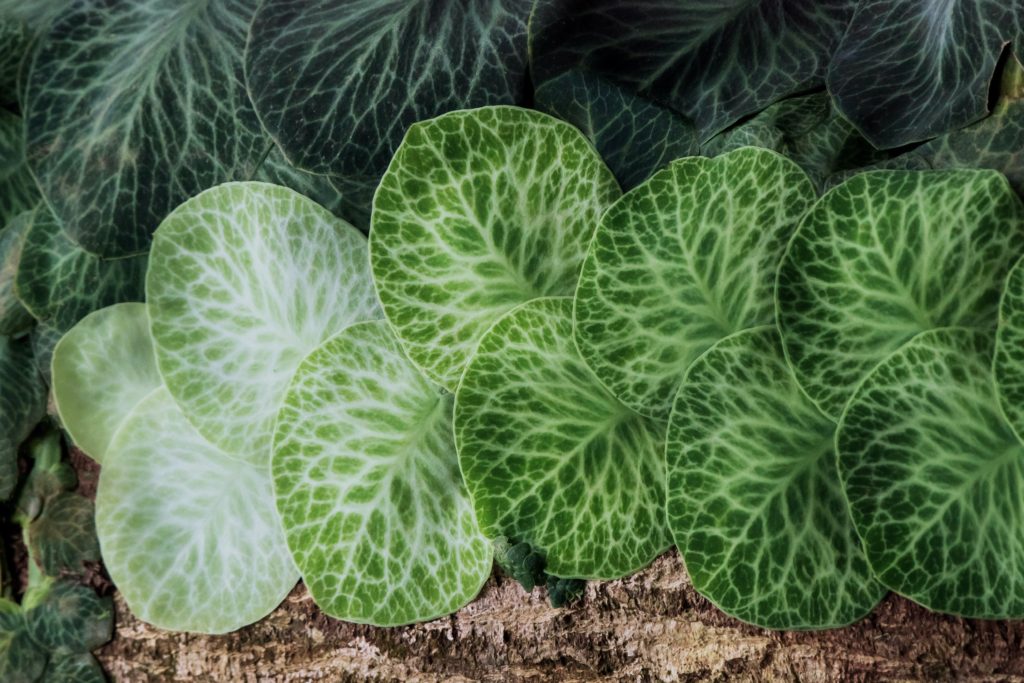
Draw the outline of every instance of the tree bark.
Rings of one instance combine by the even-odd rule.
[[[672,551],[635,576],[613,582],[590,582],[581,602],[567,608],[550,608],[541,588],[528,595],[512,580],[495,574],[475,602],[449,617],[413,626],[387,629],[337,622],[319,612],[301,585],[267,619],[234,633],[216,637],[164,632],[135,620],[118,596],[115,639],[97,654],[113,680],[146,683],[161,681],[243,681],[247,683],[278,683],[304,681],[497,681],[506,682],[661,681],[1024,681],[1024,623],[969,620],[935,614],[896,596],[889,596],[866,620],[848,628],[822,632],[773,632],[748,626],[721,613],[691,588],[678,555]]]

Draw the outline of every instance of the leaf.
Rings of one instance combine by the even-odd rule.
[[[90,654],[79,654],[75,655],[63,655],[51,657],[40,683],[106,683],[106,679],[101,668],[95,658]]]
[[[47,659],[46,654],[29,636],[24,614],[18,605],[8,600],[0,598],[0,678],[7,683],[35,683],[46,666]]]
[[[147,278],[147,300],[159,371],[172,395],[200,434],[228,453],[258,464],[269,461],[273,422],[293,373],[306,355],[326,339],[353,323],[381,317],[369,272],[366,239],[356,229],[307,198],[285,188],[261,183],[228,183],[202,193],[176,209],[163,222],[155,235]]]
[[[0,385],[3,389],[0,393],[0,500],[6,500],[13,490],[18,478],[17,461],[17,448],[45,413],[46,389],[33,364],[31,348],[27,339],[14,340],[7,337],[0,337]]]
[[[585,261],[575,297],[575,337],[583,358],[609,390],[633,409],[665,420],[684,371],[696,357],[718,340],[744,328],[771,323],[774,313],[773,286],[778,261],[797,222],[817,195],[807,176],[793,163],[773,152],[747,147],[710,160],[697,157],[678,160],[614,204],[601,218]]]
[[[799,165],[811,178],[818,188],[822,188],[829,177],[847,170],[863,167],[887,160],[891,155],[877,150],[857,132],[853,125],[833,108],[826,92],[786,99],[774,104],[751,119],[712,138],[703,148],[705,155],[714,156],[748,145],[768,148],[783,154]]]
[[[48,387],[51,383],[51,361],[54,348],[63,335],[63,331],[49,323],[44,321],[36,324],[29,335],[33,356],[33,365]]]
[[[0,335],[19,336],[29,330],[34,322],[34,318],[22,304],[16,293],[15,283],[25,236],[32,223],[32,211],[27,211],[16,215],[0,233]]]
[[[625,191],[637,186],[674,159],[697,154],[698,148],[695,130],[691,124],[672,110],[661,107],[587,71],[573,69],[550,79],[540,85],[535,92],[536,107],[578,127],[594,145]]]
[[[559,297],[531,300],[505,315],[483,336],[456,392],[454,421],[461,468],[483,532],[490,538],[503,536],[525,542],[546,558],[546,571],[559,577],[606,579],[622,577],[647,565],[669,545],[664,513],[663,427],[634,413],[608,393],[586,367],[572,341],[571,298]]]
[[[349,621],[379,625],[405,624],[448,615],[474,598],[491,572],[492,548],[480,531],[459,471],[452,430],[452,397],[424,379],[404,355],[386,321],[372,321],[351,326],[312,352],[299,368],[285,398],[276,426],[272,466],[277,506],[294,559],[315,601],[326,614]]]
[[[854,123],[875,146],[884,149],[921,141],[977,121],[987,113],[988,86],[1000,55],[1008,42],[1017,42],[1024,38],[1024,4],[1019,0],[944,0],[933,2],[905,2],[898,0],[861,0],[828,70],[828,88],[841,112]]]
[[[993,374],[1000,407],[1013,430],[1019,436],[1024,434],[1024,267],[1019,260],[1009,272],[1001,299],[999,311],[999,322],[995,339],[995,347],[993,365]]]
[[[295,585],[297,577],[275,509],[269,468],[230,457],[201,437],[191,426],[163,386],[142,401],[125,420],[104,456],[96,500],[96,523],[106,569],[135,616],[161,629],[222,634],[259,620],[275,608]]]
[[[1001,97],[989,117],[963,129],[951,132],[916,148],[909,154],[923,159],[934,168],[986,168],[999,171],[1006,175],[1012,187],[1024,198],[1024,84],[1024,67],[1011,55],[1007,60]]]
[[[949,325],[994,330],[1000,289],[1009,268],[1024,246],[1024,207],[1000,174],[990,171],[879,171],[857,175],[826,194],[807,214],[790,243],[779,270],[777,287],[778,317],[786,353],[803,388],[824,413],[836,419],[857,383],[879,362],[919,332]]]
[[[17,294],[29,312],[39,320],[50,322],[55,329],[62,331],[67,330],[88,314],[106,306],[126,301],[141,301],[144,297],[144,281],[147,265],[147,255],[142,255],[116,259],[105,259],[83,250],[72,241],[61,224],[44,205],[40,204],[34,213],[32,224],[25,235],[20,262],[15,283]]]
[[[270,144],[261,129],[244,86],[242,52],[257,0],[187,0],[183,2],[100,0],[72,5],[53,25],[35,53],[27,83],[27,137],[30,162],[48,201],[74,241],[87,251],[106,256],[139,254],[148,248],[152,231],[174,207],[198,192],[223,181],[250,178]]]
[[[834,628],[862,619],[886,593],[873,578],[846,509],[835,463],[834,423],[822,415],[801,391],[785,361],[776,328],[767,326],[744,330],[718,342],[692,364],[676,398],[667,436],[669,524],[695,588],[726,613],[762,627],[780,629]]]
[[[79,494],[63,493],[55,496],[46,503],[41,514],[28,525],[27,536],[30,555],[46,576],[58,576],[67,571],[79,573],[83,571],[84,562],[100,562],[100,551],[94,523],[94,504]]]
[[[86,653],[108,642],[112,637],[114,614],[113,603],[110,597],[100,597],[90,587],[59,579],[46,579],[42,585],[32,589],[26,594],[23,605],[30,635],[40,645],[52,654],[67,653]]]
[[[276,145],[272,145],[270,150],[252,180],[288,187],[313,200],[339,217],[344,218],[350,213],[349,206],[350,202],[344,193],[333,185],[327,176],[317,175],[303,171],[290,164]]]
[[[114,433],[125,417],[142,399],[163,384],[155,362],[146,305],[141,303],[124,303],[104,308],[85,317],[58,342],[53,355],[53,398],[63,426],[74,443],[97,462],[101,462]]]
[[[0,230],[22,212],[34,207],[40,198],[39,190],[26,162],[25,153],[25,136],[22,118],[0,107]]]
[[[837,46],[856,5],[856,0],[741,0],[737,2],[680,3],[676,0],[554,0],[537,4],[530,24],[531,66],[535,81],[540,84],[568,69],[583,68],[652,100],[669,106],[696,122],[699,138],[703,142],[745,116],[758,112],[781,98],[822,85],[832,51]]]
[[[492,323],[516,305],[539,297],[572,294],[590,237],[602,211],[620,195],[616,182],[586,139],[575,128],[544,114],[511,107],[492,107],[452,113],[412,126],[383,179],[375,197],[370,250],[374,279],[385,313],[410,357],[432,380],[453,391],[478,340]]]
[[[526,24],[532,0],[356,0],[331,4],[306,0],[266,0],[254,16],[246,56],[247,82],[261,120],[288,159],[304,170],[375,185],[411,124],[449,111],[491,104],[517,104],[526,96]]]
[[[872,568],[883,584],[932,610],[979,618],[1019,618],[1024,615],[1024,574],[1019,559],[1024,551],[1024,537],[1020,532],[1024,517],[1019,492],[1024,484],[1024,447],[1001,416],[990,375],[991,335],[958,327],[923,332],[878,365],[858,388],[844,412],[837,437],[840,472],[853,519]]]

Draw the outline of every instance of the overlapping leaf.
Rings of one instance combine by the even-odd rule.
[[[74,241],[89,251],[109,256],[124,256],[146,250],[153,230],[176,205],[217,182],[250,178],[269,147],[244,87],[242,52],[257,0],[186,0],[182,2],[100,0],[75,4],[61,15],[36,50],[27,81],[27,136],[30,161],[48,201]]]
[[[95,460],[101,461],[114,433],[123,420],[142,399],[163,384],[156,366],[145,303],[124,303],[105,308],[90,314],[64,335],[55,348],[52,361],[54,402],[64,427],[76,445]]]
[[[539,84],[568,69],[584,68],[651,99],[667,105],[695,121],[701,140],[706,140],[743,117],[757,112],[781,98],[822,85],[831,54],[842,36],[857,4],[855,0],[760,0],[679,2],[675,0],[557,0],[537,3],[530,25],[531,71]]]
[[[28,339],[23,338],[16,340],[6,337],[0,337],[0,392],[0,499],[6,499],[12,491],[18,479],[17,448],[45,413],[46,390],[42,380],[34,365],[32,350]]]
[[[786,352],[804,389],[824,412],[836,419],[857,383],[877,363],[917,333],[938,327],[959,325],[979,329],[994,329],[999,296],[1006,273],[1024,248],[1024,207],[1001,175],[991,171],[879,171],[857,175],[826,194],[807,214],[790,244],[777,276],[778,317]]]
[[[823,416],[800,389],[784,359],[777,331],[772,327],[760,327],[737,333],[717,343],[691,366],[675,400],[667,438],[669,524],[695,588],[728,613],[759,626],[790,629],[837,627],[862,618],[881,598],[885,591],[873,578],[846,509],[836,467],[833,440],[835,424]]]
[[[604,389],[586,366],[572,342],[572,300],[566,297],[533,299],[506,314],[483,336],[457,390],[454,420],[461,468],[483,532],[493,539],[502,536],[528,544],[546,558],[547,571],[558,577],[618,578],[644,567],[669,545],[664,515],[665,487],[662,426],[633,412]]]
[[[0,231],[19,213],[34,207],[39,200],[39,190],[26,162],[25,153],[25,139],[24,126],[22,118],[0,107]]]
[[[262,4],[253,21],[246,57],[248,83],[260,118],[289,160],[304,170],[340,177],[342,183],[362,183],[374,187],[410,124],[448,111],[491,104],[518,104],[526,94],[526,25],[532,0],[357,0],[329,3],[306,0],[268,0]],[[352,195],[351,189],[341,186],[343,196]]]
[[[575,299],[575,335],[583,358],[612,393],[635,410],[665,419],[680,379],[691,362],[717,340],[743,329],[772,322],[774,314],[773,286],[776,268],[795,225],[817,195],[807,176],[794,164],[774,152],[747,147],[714,159],[690,158],[677,161],[614,204],[600,220],[583,268]]]
[[[603,210],[621,194],[614,178],[579,130],[546,115],[512,107],[489,107],[452,113],[412,126],[375,196],[370,252],[375,283],[386,315],[411,359],[432,379],[452,391],[476,343],[491,324],[514,306],[538,297],[573,294],[589,239]]]
[[[147,298],[159,370],[168,388],[188,418],[204,436],[229,453],[259,464],[269,460],[272,424],[292,375],[304,357],[324,340],[353,323],[381,316],[370,277],[365,236],[310,200],[290,190],[261,183],[226,183],[203,193],[177,208],[161,225],[155,236],[147,279]]]
[[[480,531],[459,470],[452,430],[452,396],[426,380],[406,358],[386,321],[355,324],[316,349],[300,366],[284,400],[276,425],[273,462],[274,490],[289,546],[305,582],[318,605],[329,615],[350,621],[387,625],[403,624],[446,615],[473,599],[491,572],[492,547]]]
[[[268,615],[293,587],[297,577],[274,506],[269,467],[233,458],[198,435],[163,386],[148,396],[126,417],[105,454],[96,500],[96,522],[106,569],[136,616],[163,629],[223,634]]]
[[[34,319],[17,296],[15,284],[25,236],[32,224],[33,211],[26,211],[15,216],[0,234],[0,335],[17,336],[31,328]]]
[[[1024,4],[1019,0],[943,0],[936,2],[908,2],[901,0],[862,0],[828,70],[828,86],[840,110],[879,148],[890,148],[921,141],[974,122],[986,114],[989,85],[998,60],[1007,43],[1014,43],[1018,51],[1024,40]]]
[[[883,584],[929,608],[976,618],[1021,618],[1024,614],[1024,573],[1020,559],[1024,554],[1024,507],[1019,493],[1024,485],[1024,447],[1000,413],[990,373],[991,335],[961,328],[945,328],[922,333],[877,366],[858,389],[843,414],[837,438],[840,471],[852,515],[874,573]]]

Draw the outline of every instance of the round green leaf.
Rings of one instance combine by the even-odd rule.
[[[32,223],[33,211],[25,211],[14,217],[0,233],[0,335],[17,336],[31,328],[34,319],[18,298],[15,284],[25,236]]]
[[[24,613],[18,605],[4,598],[0,598],[0,677],[7,683],[36,683],[47,665],[47,654],[29,635]]]
[[[837,473],[833,438],[836,424],[822,415],[801,391],[785,361],[775,327],[761,327],[737,333],[715,344],[691,366],[676,398],[667,436],[669,525],[695,588],[727,613],[760,626],[781,629],[831,628],[853,623],[868,613],[884,595],[884,589],[873,579],[848,513]]]
[[[94,505],[92,501],[76,493],[61,492],[46,501],[40,514],[28,524],[26,538],[29,554],[40,570],[48,576],[58,576],[65,571],[79,573],[83,571],[85,562],[99,562],[101,558],[94,522]]]
[[[82,654],[62,654],[51,657],[48,663],[40,683],[107,683],[107,679],[97,661],[91,654],[84,653]]]
[[[645,566],[670,545],[664,517],[665,485],[662,426],[631,411],[605,390],[585,365],[572,341],[571,298],[561,297],[532,300],[503,316],[483,337],[457,390],[454,420],[461,467],[483,531],[491,538],[502,536],[528,544],[547,558],[546,571],[556,576],[601,579],[619,578]]]
[[[251,182],[225,184],[202,193],[171,212],[156,232],[147,277],[147,297],[158,366],[167,388],[202,435],[224,450],[254,462],[268,462],[273,421],[290,380],[303,358],[328,337],[355,322],[381,317],[370,276],[365,236],[310,200],[286,188]]]
[[[655,101],[665,103],[695,121],[702,141],[748,115],[757,112],[783,97],[823,85],[827,64],[853,13],[858,0],[747,0],[684,2],[673,0],[549,0],[537,3],[530,24],[531,73],[538,84],[570,68],[584,68]]]
[[[89,315],[63,336],[54,351],[52,361],[52,386],[54,401],[62,423],[74,444],[100,463],[114,433],[123,420],[142,399],[163,383],[156,366],[145,303],[124,303],[102,309]]]
[[[809,212],[794,235],[779,269],[777,287],[778,319],[786,352],[805,391],[826,414],[837,418],[856,385],[874,365],[919,332],[949,325],[994,330],[999,297],[1006,273],[1024,247],[1024,208],[1002,175],[991,171],[878,171],[857,175],[826,194]]]
[[[113,628],[114,614],[113,603],[111,597],[100,597],[91,587],[62,579],[46,579],[42,586],[31,588],[24,601],[25,614],[30,636],[52,654],[63,653],[84,653],[97,648],[111,639]]]
[[[411,359],[439,384],[453,391],[478,339],[496,319],[520,303],[542,296],[572,295],[586,248],[600,215],[621,193],[613,176],[581,133],[567,124],[537,112],[509,107],[489,107],[449,114],[412,126],[384,177],[375,197],[370,248],[374,279],[386,315]]]
[[[677,161],[619,200],[602,216],[584,264],[575,297],[575,335],[582,356],[605,385],[623,402],[642,413],[666,419],[682,375],[691,362],[716,341],[742,329],[771,322],[774,314],[773,287],[777,263],[798,220],[816,198],[815,188],[798,166],[772,151],[747,147],[714,159],[688,158]]]
[[[242,56],[248,28],[258,0],[180,0],[134,0],[130,2],[78,2],[65,9],[36,49],[26,84],[28,159],[48,201],[74,241],[90,252],[119,257],[147,250],[155,226],[179,203],[216,183],[250,178],[271,145],[263,133],[244,86]]]
[[[62,225],[44,205],[40,204],[34,213],[32,224],[25,237],[15,283],[17,294],[25,306],[38,320],[47,321],[58,330],[66,331],[90,312],[114,304],[127,301],[141,301],[143,297],[147,258],[146,254],[116,259],[104,259],[84,250],[73,242]]]
[[[861,129],[869,140],[879,148],[892,148],[927,139],[975,121],[988,113],[987,104],[989,85],[998,60],[1008,42],[1015,42],[1019,51],[1024,40],[1024,3],[1020,0],[943,0],[939,2],[907,2],[903,0],[863,0],[858,7],[828,69],[828,88],[841,111]]]
[[[202,438],[191,426],[163,386],[140,402],[117,431],[105,455],[96,498],[96,522],[103,559],[111,577],[136,617],[163,629],[223,634],[263,618],[282,601],[298,579],[275,508],[269,467],[232,458]]]
[[[532,0],[351,0],[329,3],[312,0],[267,0],[261,4],[253,21],[246,54],[247,81],[262,122],[289,159],[303,169],[356,182],[363,180],[375,186],[410,125],[449,111],[491,104],[517,104],[526,98],[526,27]]]
[[[837,438],[840,472],[850,509],[873,571],[884,585],[931,609],[976,618],[1024,618],[1024,507],[1024,447],[1000,413],[990,373],[991,341],[989,334],[961,328],[943,328],[918,335],[877,366],[853,395],[841,419]]]
[[[453,612],[473,599],[491,572],[492,548],[480,531],[459,470],[452,429],[452,396],[427,381],[405,356],[386,321],[372,321],[351,326],[312,352],[299,368],[287,394],[277,422],[272,465],[276,499],[290,549],[305,582],[318,605],[330,616],[350,621],[380,625],[398,625],[435,618]]]

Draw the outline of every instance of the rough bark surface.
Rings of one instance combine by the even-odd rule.
[[[1024,623],[967,620],[931,613],[897,596],[889,596],[870,617],[853,627],[825,632],[772,632],[747,626],[721,613],[691,588],[678,554],[668,553],[643,572],[624,580],[590,584],[582,601],[571,608],[550,608],[540,588],[528,596],[513,580],[493,576],[477,600],[451,617],[404,628],[384,629],[336,622],[321,614],[300,585],[269,618],[235,633],[217,637],[162,632],[137,621],[118,598],[116,638],[97,654],[113,680],[146,683],[161,681],[234,681],[276,683],[304,681],[557,681],[566,683],[588,681],[1024,681]]]

